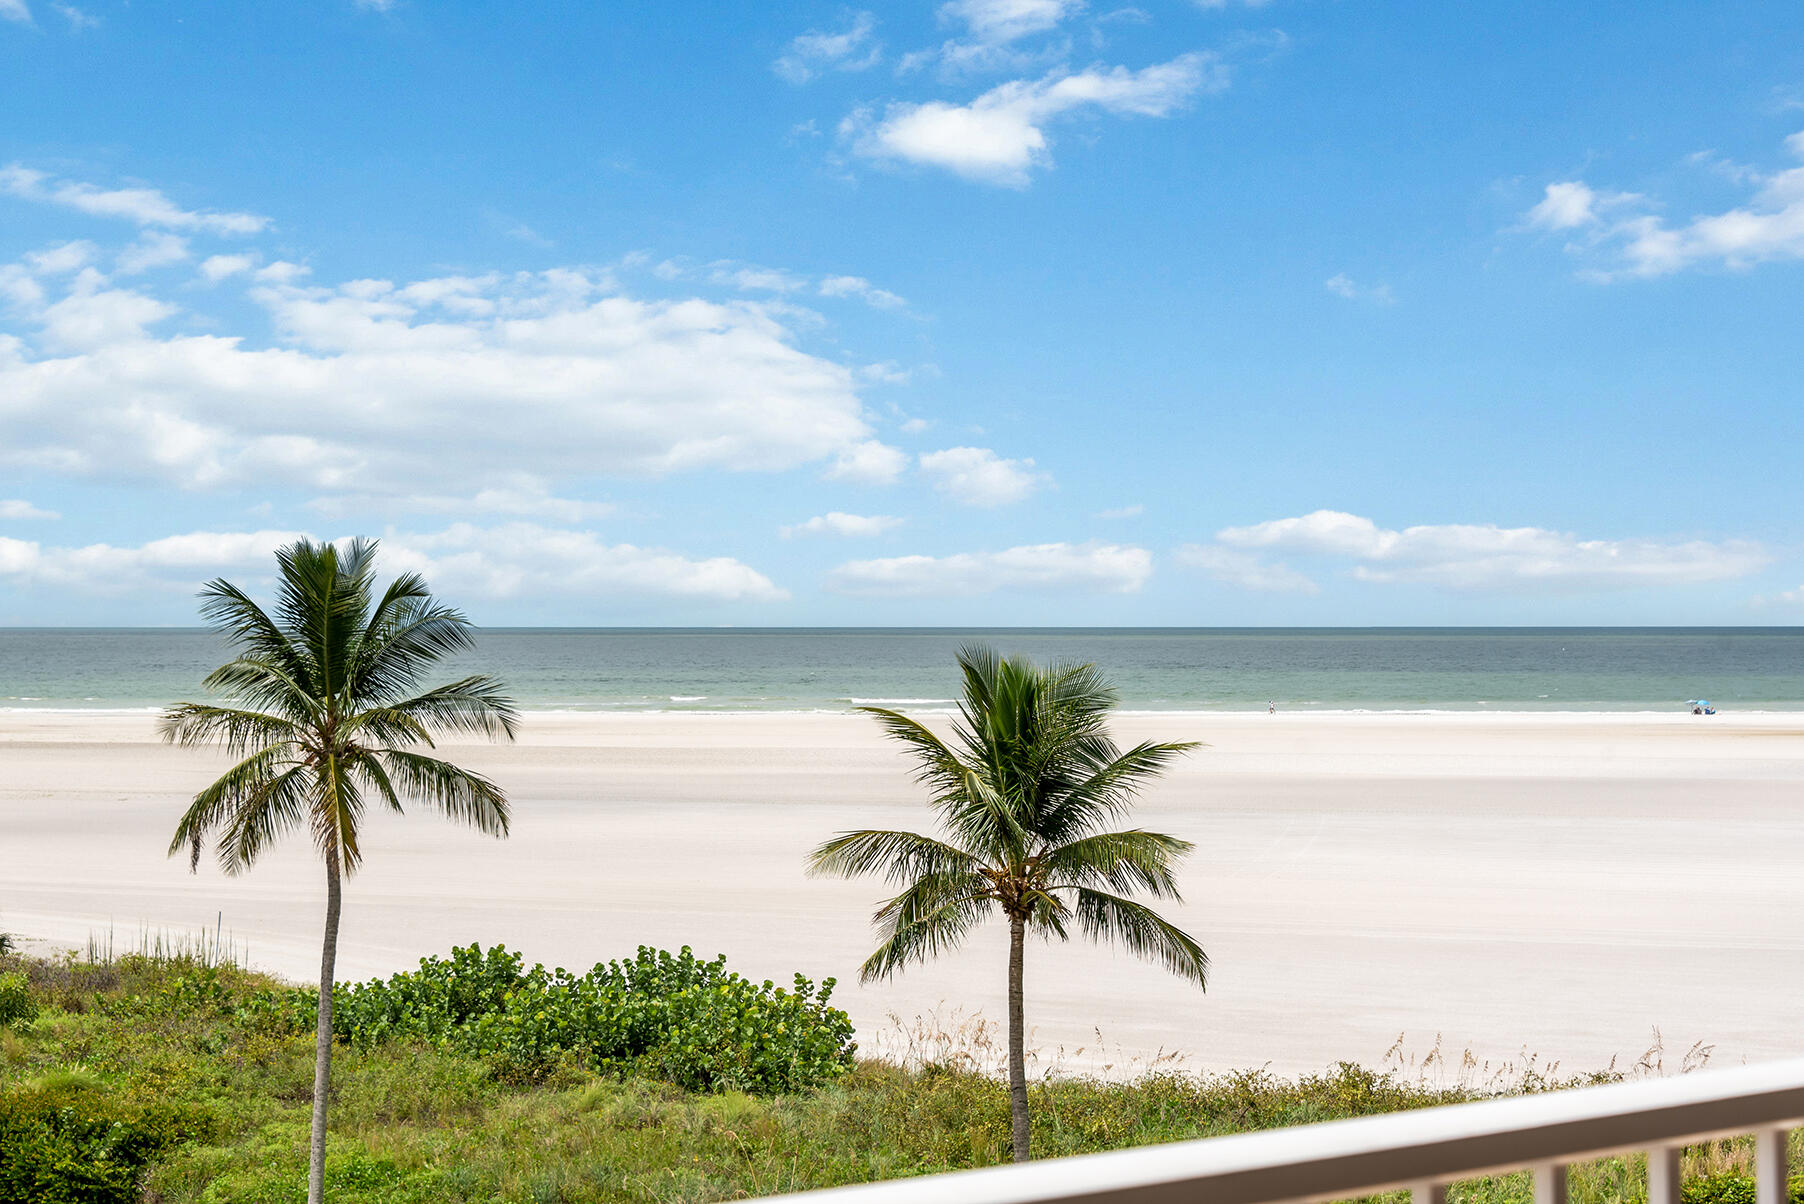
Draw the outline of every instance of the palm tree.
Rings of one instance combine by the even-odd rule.
[[[861,967],[864,983],[887,978],[908,964],[954,949],[978,922],[999,909],[1009,924],[1009,1077],[1014,1161],[1029,1158],[1029,1123],[1024,1050],[1023,946],[1029,929],[1045,938],[1068,939],[1071,926],[1090,939],[1111,940],[1204,988],[1209,960],[1197,941],[1127,895],[1139,891],[1177,901],[1174,865],[1194,847],[1188,841],[1139,829],[1101,831],[1128,811],[1138,788],[1194,743],[1142,744],[1122,753],[1106,733],[1105,719],[1117,696],[1092,665],[1038,667],[1025,658],[1004,659],[987,647],[972,644],[957,654],[965,686],[951,745],[918,722],[894,711],[866,706],[890,736],[908,746],[945,829],[944,841],[909,832],[870,830],[842,833],[812,852],[810,872],[850,877],[876,873],[902,888],[873,917],[883,941]]]
[[[278,550],[279,583],[272,614],[223,578],[202,589],[202,617],[235,645],[237,656],[204,679],[207,689],[224,694],[232,705],[182,702],[161,715],[163,739],[185,746],[221,743],[237,763],[197,795],[177,827],[169,852],[187,849],[194,869],[209,837],[227,874],[240,874],[279,837],[305,826],[326,868],[326,911],[319,993],[308,1202],[321,1202],[331,1055],[334,970],[342,881],[360,865],[359,829],[367,806],[377,801],[400,813],[405,799],[420,801],[489,835],[506,836],[509,820],[507,798],[492,781],[422,752],[438,733],[460,732],[512,739],[518,714],[497,681],[481,674],[423,690],[420,679],[436,661],[474,645],[471,625],[461,613],[434,600],[419,574],[405,572],[376,597],[374,541],[356,540],[345,548],[303,540]]]

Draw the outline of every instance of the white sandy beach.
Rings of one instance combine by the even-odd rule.
[[[1095,1046],[1098,1027],[1114,1056],[1181,1049],[1194,1067],[1320,1068],[1342,1058],[1375,1063],[1400,1034],[1418,1055],[1436,1042],[1498,1060],[1529,1050],[1578,1070],[1637,1055],[1660,1029],[1672,1060],[1696,1039],[1715,1044],[1717,1064],[1804,1053],[1796,1006],[1804,992],[1804,715],[1226,715],[1124,715],[1119,738],[1201,739],[1209,743],[1147,795],[1141,821],[1196,841],[1176,919],[1202,937],[1215,963],[1207,995],[1127,958],[1078,944],[1029,949],[1029,1019],[1041,1048]],[[855,984],[881,883],[808,880],[801,869],[808,848],[841,828],[930,824],[904,760],[861,716],[537,714],[516,746],[456,746],[452,755],[502,782],[515,799],[514,836],[497,844],[425,815],[373,823],[364,871],[348,886],[339,967],[344,978],[386,973],[456,943],[502,941],[548,963],[581,966],[650,944],[722,953],[752,977],[838,976],[837,995],[865,1035],[944,1002],[1002,1016],[1002,932],[995,928],[961,954],[868,989]],[[162,854],[179,812],[220,761],[157,744],[150,715],[0,713],[0,927],[67,945],[110,931],[130,945],[143,927],[189,932],[223,922],[257,965],[300,979],[315,974],[324,885],[302,837],[240,880]]]

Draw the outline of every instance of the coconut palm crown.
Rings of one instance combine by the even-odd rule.
[[[949,742],[910,717],[884,708],[862,707],[910,751],[943,827],[943,839],[904,831],[870,830],[842,833],[812,852],[811,873],[849,877],[878,874],[900,889],[873,916],[882,942],[861,967],[864,982],[887,978],[910,964],[953,949],[983,920],[999,912],[1010,928],[1009,1041],[1014,1156],[1024,1162],[1029,1152],[1023,1016],[1023,947],[1028,933],[1065,940],[1075,931],[1090,939],[1112,941],[1204,988],[1209,958],[1196,940],[1129,895],[1138,893],[1179,901],[1175,865],[1194,847],[1186,840],[1137,828],[1108,830],[1130,810],[1136,791],[1194,743],[1143,743],[1122,752],[1106,732],[1106,719],[1118,696],[1091,664],[1044,667],[973,644],[959,651],[964,692]]]
[[[195,868],[209,839],[229,874],[244,872],[278,837],[305,827],[326,869],[327,907],[321,969],[309,1204],[322,1198],[325,1127],[330,1067],[334,968],[343,876],[353,874],[361,862],[360,828],[371,805],[402,812],[405,800],[418,802],[490,835],[506,836],[509,820],[507,798],[492,781],[431,755],[435,735],[455,732],[512,739],[517,713],[497,680],[471,675],[435,688],[422,688],[422,677],[441,659],[474,646],[473,629],[464,615],[434,600],[420,575],[406,572],[377,594],[374,541],[357,540],[344,547],[302,540],[277,551],[278,586],[269,612],[223,578],[203,587],[201,615],[235,646],[236,657],[204,678],[204,685],[227,703],[177,703],[161,715],[162,737],[183,746],[223,745],[234,764],[198,794],[178,824],[169,852],[187,851]]]

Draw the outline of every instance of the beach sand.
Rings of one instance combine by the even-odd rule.
[[[1399,1036],[1418,1057],[1436,1044],[1498,1062],[1530,1052],[1578,1071],[1635,1058],[1661,1031],[1670,1063],[1695,1040],[1715,1045],[1714,1065],[1804,1053],[1804,871],[1804,716],[1396,715],[1187,715],[1122,715],[1118,738],[1199,739],[1209,743],[1149,791],[1137,821],[1195,841],[1183,875],[1186,904],[1167,913],[1202,939],[1215,965],[1207,994],[1127,957],[1081,944],[1029,946],[1027,985],[1033,1044],[1078,1066],[1135,1066],[1160,1049],[1183,1051],[1191,1068],[1319,1069],[1343,1059],[1376,1064]],[[514,798],[514,835],[497,843],[425,815],[371,820],[364,868],[347,887],[338,969],[342,979],[388,973],[455,944],[503,942],[549,964],[583,967],[647,944],[722,954],[750,977],[838,976],[836,996],[870,1044],[890,1022],[943,1007],[1003,1018],[1004,930],[994,924],[961,952],[870,988],[856,981],[881,883],[808,880],[802,862],[811,846],[842,828],[931,825],[903,758],[864,717],[833,715],[535,714],[514,746],[447,745],[447,754],[497,779]],[[301,834],[240,879],[162,855],[180,811],[223,759],[158,745],[149,715],[0,713],[0,928],[73,946],[96,934],[132,946],[144,929],[191,933],[222,923],[256,965],[300,980],[316,974],[324,881]]]

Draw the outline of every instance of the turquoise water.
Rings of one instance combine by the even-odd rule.
[[[1804,710],[1804,627],[1709,629],[770,629],[498,629],[483,631],[477,653],[447,672],[480,669],[499,674],[526,709],[639,710],[840,710],[866,701],[925,709],[947,705],[956,687],[952,654],[972,638],[1040,659],[1094,660],[1108,671],[1129,709],[1263,710],[1269,700],[1283,710],[1666,711],[1703,696],[1725,710]],[[227,655],[211,633],[190,629],[0,629],[0,708],[145,708],[200,695],[200,678]]]

